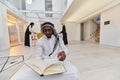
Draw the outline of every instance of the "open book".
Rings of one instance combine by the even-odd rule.
[[[26,66],[27,65],[41,76],[48,75],[61,73],[66,72],[66,70],[63,64],[57,63],[59,64],[49,64],[42,60],[36,59],[31,59],[26,61],[25,62]]]

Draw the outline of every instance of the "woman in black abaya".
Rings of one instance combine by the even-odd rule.
[[[64,44],[67,45],[68,44],[67,35],[66,29],[65,25],[63,25],[62,30],[60,33],[62,33]]]
[[[24,45],[30,47],[30,37],[31,33],[36,33],[34,32],[33,32],[32,28],[34,25],[34,23],[32,21],[28,26],[25,32],[25,41]]]

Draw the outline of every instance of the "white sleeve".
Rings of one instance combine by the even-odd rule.
[[[43,54],[42,47],[42,43],[39,39],[36,43],[36,58],[39,59],[43,60],[43,57],[42,52]]]

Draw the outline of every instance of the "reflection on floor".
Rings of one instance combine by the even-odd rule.
[[[120,47],[116,47],[104,45],[97,44],[93,43],[85,42],[70,42],[68,46],[67,46],[69,50],[69,54],[67,58],[70,62],[76,66],[80,72],[80,80],[120,80]],[[25,60],[31,58],[31,57],[35,57],[35,47],[25,47],[22,45],[14,47],[13,47],[9,50],[0,51],[0,56],[8,56],[8,55],[12,56],[19,55],[23,55],[25,56]],[[7,72],[8,73],[12,72],[11,71],[11,70]],[[16,70],[18,70],[17,68]],[[5,80],[4,78],[3,80]]]

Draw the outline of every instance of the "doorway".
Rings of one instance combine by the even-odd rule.
[[[83,23],[79,24],[81,25],[81,41],[84,41],[84,24]]]
[[[8,13],[7,16],[8,24],[9,38],[10,42],[10,46],[15,46],[21,44],[22,44],[23,41],[24,43],[24,27],[25,23],[21,20],[19,19],[18,21],[16,17]]]

